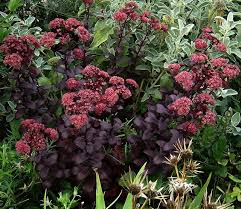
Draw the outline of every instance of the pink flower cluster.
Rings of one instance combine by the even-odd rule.
[[[93,1],[95,0],[82,0],[85,5],[89,5],[93,4]]]
[[[216,58],[210,58],[206,50],[217,50],[217,48],[224,48],[221,42],[212,35],[212,29],[208,28],[204,28],[202,36],[194,41],[197,52],[191,55],[189,64],[182,64],[176,63],[168,65],[168,69],[174,78],[175,82],[184,90],[184,95],[169,105],[168,109],[173,112],[178,116],[184,116],[186,121],[183,123],[178,125],[179,128],[191,134],[194,134],[206,124],[211,125],[215,124],[216,118],[216,114],[211,110],[216,102],[212,94],[213,91],[218,89],[221,87],[226,87],[229,81],[240,74],[240,70],[238,66],[229,63],[228,59],[222,57]],[[226,50],[218,50],[222,52]]]
[[[219,52],[225,52],[227,51],[227,47],[212,34],[213,30],[210,28],[205,28],[204,27],[203,32],[201,36],[201,38],[205,40],[209,40],[213,46],[214,49]],[[197,47],[196,47],[197,49],[199,48]]]
[[[124,7],[117,11],[113,14],[113,19],[118,22],[122,22],[133,21],[139,20],[141,23],[148,24],[150,27],[151,28],[155,30],[161,30],[167,33],[168,27],[166,24],[160,22],[157,18],[153,17],[153,16],[150,12],[146,11],[142,13],[138,13],[138,11],[137,11],[139,7],[137,3],[133,1],[132,1],[125,4]]]
[[[28,155],[32,153],[30,152],[37,151],[41,151],[46,149],[47,147],[46,141],[47,139],[54,140],[54,141],[58,139],[58,132],[54,129],[50,128],[46,128],[44,125],[33,119],[27,119],[21,122],[21,129],[23,130],[24,134],[21,140],[19,140],[16,144],[16,151],[21,154],[26,154]]]
[[[72,40],[78,40],[82,42],[86,42],[90,40],[90,34],[80,21],[74,18],[69,18],[65,20],[61,18],[55,18],[54,20],[50,21],[49,26],[49,28],[53,31],[51,32],[47,32],[43,33],[41,40],[40,38],[40,43],[48,48],[50,48],[55,44],[56,40],[59,40],[61,44],[65,44],[70,42]]]
[[[96,67],[91,65],[87,65],[82,71],[81,74],[85,77],[84,81],[80,81],[73,78],[68,79],[66,83],[66,87],[70,92],[64,94],[62,98],[62,103],[65,108],[65,112],[69,117],[70,122],[77,128],[83,127],[88,121],[88,114],[92,112],[98,115],[100,115],[109,109],[115,106],[120,99],[127,99],[132,96],[131,90],[139,87],[135,81],[131,79],[124,79],[120,77],[116,76],[110,76],[107,72],[103,71]]]
[[[10,66],[14,69],[18,70],[25,64],[27,65],[31,63],[33,57],[34,49],[40,47],[40,45],[38,41],[34,36],[30,34],[31,35],[25,35],[18,37],[14,35],[10,35],[5,38],[3,43],[0,47],[0,52],[3,52],[5,56],[3,61],[4,65]]]

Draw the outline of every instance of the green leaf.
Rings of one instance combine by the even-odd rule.
[[[141,167],[141,168],[137,174],[134,180],[135,185],[136,184],[140,183],[141,180],[145,171],[146,163]]]
[[[136,70],[143,71],[150,71],[151,70],[150,66],[146,65],[138,65],[136,68]]]
[[[236,183],[241,183],[241,179],[238,178],[230,174],[229,175],[228,177],[233,181]]]
[[[227,144],[226,141],[225,137],[221,136],[213,145],[212,147],[213,155],[216,160],[220,160],[222,157],[225,150]]]
[[[232,22],[233,20],[233,13],[231,12],[230,11],[227,17],[227,21]]]
[[[231,121],[232,126],[236,127],[240,122],[241,121],[241,117],[239,112],[236,113],[232,116]]]
[[[232,50],[231,48],[231,53],[236,55],[237,57],[241,59],[241,50],[237,48],[233,48]]]
[[[79,8],[78,14],[77,14],[79,18],[85,11],[85,7],[83,3]]]
[[[5,113],[6,111],[6,109],[4,105],[0,103],[0,112]]]
[[[12,12],[16,11],[19,7],[23,5],[22,0],[10,0],[8,4],[8,8],[10,12]]]
[[[226,166],[218,166],[220,167],[216,167],[215,170],[215,174],[219,176],[224,178],[227,177],[228,171]]]
[[[217,91],[217,96],[220,97],[220,96],[224,98],[229,97],[227,96],[231,96],[238,95],[238,92],[232,89],[224,89],[222,88]]]
[[[150,93],[153,99],[159,100],[162,99],[162,95],[160,90],[158,89],[151,89]]]
[[[146,101],[150,98],[150,94],[146,93],[145,93],[141,100],[141,102],[145,102]]]
[[[15,105],[12,101],[9,101],[7,102],[10,107],[12,111],[14,111],[16,107],[16,103]]]
[[[98,47],[99,46],[103,43],[107,41],[110,35],[112,35],[114,32],[112,24],[112,22],[108,21],[100,21],[100,20],[96,23],[94,31],[94,36],[93,40],[91,44],[91,48],[93,49]]]
[[[192,202],[189,207],[189,209],[196,209],[200,208],[204,194],[206,191],[211,179],[212,174],[211,172],[206,182],[203,187],[202,187],[200,191]]]
[[[38,83],[40,86],[44,86],[51,85],[51,83],[50,79],[46,78],[48,77],[43,76],[39,78],[38,79]]]
[[[25,20],[25,23],[29,28],[35,20],[35,17],[31,16],[30,16]]]
[[[104,193],[103,193],[101,184],[99,175],[95,170],[96,174],[96,209],[104,209],[106,208],[105,203],[104,197]]]
[[[7,122],[11,122],[15,117],[15,114],[9,114],[8,116],[7,114],[6,120]]]
[[[123,209],[128,209],[132,208],[132,203],[133,195],[129,193],[128,194],[128,195],[126,199],[124,204]]]
[[[166,73],[161,77],[160,82],[160,87],[164,87],[168,89],[169,90],[171,90],[173,87],[173,81],[169,73]]]
[[[124,56],[120,58],[117,62],[117,66],[120,67],[127,67],[129,63],[130,58],[128,56]]]
[[[1,28],[0,33],[0,44],[4,39],[10,32],[10,30],[6,28]]]

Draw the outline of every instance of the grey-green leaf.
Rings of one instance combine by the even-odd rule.
[[[240,122],[241,121],[241,117],[239,112],[236,113],[232,116],[231,121],[232,126],[236,127]]]
[[[91,47],[92,49],[97,48],[99,46],[103,43],[107,41],[110,35],[114,33],[113,27],[111,22],[103,21],[98,21],[95,26],[95,29],[93,41],[92,40]]]

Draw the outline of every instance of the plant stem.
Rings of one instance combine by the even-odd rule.
[[[136,198],[133,194],[132,203],[132,209],[136,209]]]
[[[177,178],[180,178],[178,168],[176,164],[175,166],[175,170]]]
[[[144,209],[146,204],[147,204],[148,200],[147,198],[143,204],[140,209]]]
[[[112,62],[111,66],[113,69],[116,65],[117,57],[119,54],[118,50],[121,45],[122,42],[124,37],[125,37],[124,34],[125,29],[128,19],[123,23],[122,28],[120,24],[119,34],[119,38],[117,44],[115,48],[115,55],[113,59],[112,58]]]
[[[151,30],[149,29],[151,28],[147,27],[146,33],[144,37],[139,46],[139,48],[137,52],[136,51],[136,56],[134,57],[134,61],[132,66],[134,70],[136,67],[139,56],[140,53],[142,49],[145,45],[146,40],[148,36],[149,35]]]
[[[86,21],[85,26],[88,31],[89,25],[90,11],[90,5],[86,6],[85,4],[86,17]]]
[[[186,167],[187,163],[185,158],[184,161],[183,169],[182,178],[185,179],[186,177],[186,169],[187,165]]]

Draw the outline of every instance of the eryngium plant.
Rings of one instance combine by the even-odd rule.
[[[144,165],[136,176],[132,171],[122,176],[120,183],[128,192],[129,194],[127,198],[132,198],[132,204],[128,207],[135,209],[139,204],[139,208],[144,209],[148,204],[153,208],[180,209],[194,208],[207,209],[213,208],[216,209],[224,209],[228,208],[232,205],[228,203],[221,204],[220,197],[215,201],[213,201],[212,194],[208,195],[207,190],[208,185],[211,179],[211,175],[196,196],[192,195],[194,188],[198,187],[198,185],[195,185],[193,180],[200,172],[200,163],[192,159],[193,153],[191,146],[192,141],[187,142],[186,140],[181,141],[179,139],[174,146],[175,150],[164,162],[172,167],[174,171],[173,176],[169,177],[167,188],[163,187],[158,187],[157,182],[148,181],[147,176],[147,172],[142,168],[146,166]],[[127,200],[126,205],[129,204]]]

